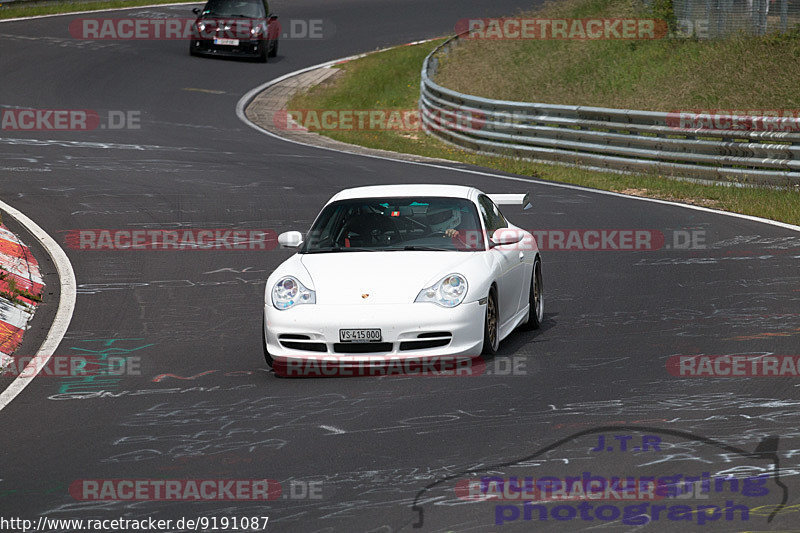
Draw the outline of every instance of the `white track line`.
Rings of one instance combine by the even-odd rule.
[[[152,4],[137,6],[93,10],[41,15],[4,19],[0,19],[0,23],[47,18],[61,16],[66,16],[92,13],[105,12],[122,11],[142,8],[175,6],[197,4],[202,4],[202,1],[195,1],[193,2],[183,2],[160,4]]]
[[[22,225],[37,239],[51,257],[57,268],[60,286],[60,299],[55,318],[46,338],[40,347],[36,355],[20,374],[0,395],[0,411],[4,408],[31,383],[33,379],[49,360],[62,340],[69,326],[74,311],[76,300],[76,279],[71,265],[65,253],[55,240],[27,216],[4,202],[0,201],[0,208]]]
[[[298,75],[320,68],[329,68],[339,63],[349,61],[363,57],[369,54],[381,52],[392,48],[388,48],[372,52],[351,56],[342,59],[330,61],[295,71],[267,82],[253,89],[247,93],[237,102],[236,113],[239,119],[255,130],[282,141],[313,148],[395,162],[428,167],[510,181],[515,181],[575,190],[585,192],[673,206],[748,220],[771,225],[794,231],[800,232],[800,226],[789,224],[759,217],[703,207],[644,197],[632,196],[614,192],[588,188],[581,186],[557,183],[528,178],[501,175],[477,170],[456,168],[438,164],[403,160],[377,155],[346,151],[335,148],[315,145],[286,138],[264,129],[249,120],[245,114],[245,108],[259,93],[271,86]],[[402,46],[425,43],[434,39],[407,44]],[[465,164],[454,160],[453,164]]]

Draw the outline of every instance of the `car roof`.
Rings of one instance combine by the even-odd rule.
[[[342,190],[331,198],[328,203],[340,200],[362,198],[389,197],[413,197],[417,196],[462,198],[474,201],[482,192],[476,188],[458,185],[426,184],[397,184],[395,185],[383,185],[359,187]]]

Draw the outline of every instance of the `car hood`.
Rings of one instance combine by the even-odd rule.
[[[412,303],[421,290],[437,282],[449,273],[455,273],[475,256],[475,252],[417,251],[400,251],[396,252],[359,252],[302,254],[300,261],[312,279],[316,292],[317,304],[401,304]]]

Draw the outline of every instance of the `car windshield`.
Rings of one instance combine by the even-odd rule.
[[[259,0],[210,0],[205,6],[203,10],[203,15],[209,15],[213,17],[234,17],[261,18],[265,17],[263,3]]]
[[[322,253],[368,251],[484,251],[484,241],[475,205],[468,200],[456,198],[421,197],[417,198],[367,198],[337,201],[325,207],[316,220],[306,237],[301,253]]]

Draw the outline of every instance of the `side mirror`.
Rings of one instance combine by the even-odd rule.
[[[278,242],[281,247],[288,248],[298,248],[302,244],[303,240],[303,234],[298,231],[290,231],[282,233],[278,236]]]
[[[275,14],[269,14],[267,17],[268,21],[270,21],[270,22],[278,20],[278,16]]]
[[[202,11],[198,8],[193,8],[192,11],[194,14],[199,15],[201,12]]]
[[[494,232],[491,238],[492,244],[497,246],[502,245],[514,244],[520,242],[523,238],[523,233],[519,230],[508,228],[500,228]]]

